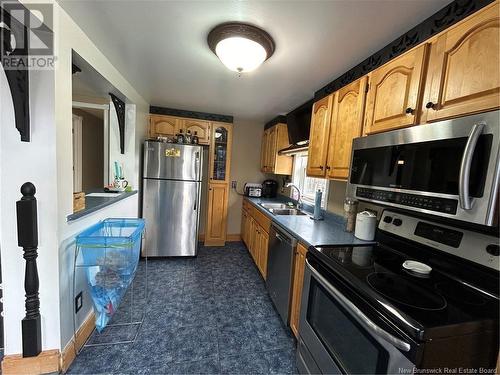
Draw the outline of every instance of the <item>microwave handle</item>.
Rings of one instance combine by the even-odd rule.
[[[339,301],[342,306],[354,314],[361,323],[371,331],[391,344],[402,351],[409,352],[411,348],[410,344],[397,338],[378,326],[371,320],[348,299],[328,282],[321,274],[312,267],[306,258],[306,263],[309,269],[318,282],[334,296]]]
[[[472,207],[472,200],[469,195],[469,184],[470,172],[472,161],[477,143],[482,132],[484,128],[485,122],[475,123],[471,130],[466,144],[462,158],[459,175],[459,199],[460,207],[465,210],[470,210]]]

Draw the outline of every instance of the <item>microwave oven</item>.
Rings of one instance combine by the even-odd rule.
[[[499,153],[500,111],[493,111],[480,114],[397,130],[354,139],[351,157],[351,165],[347,189],[347,195],[361,200],[481,225],[498,226]]]

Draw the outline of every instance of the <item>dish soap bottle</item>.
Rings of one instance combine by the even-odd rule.
[[[180,128],[179,133],[176,134],[176,142],[181,144],[184,143],[184,136],[182,128],[181,130]]]
[[[196,144],[195,145],[199,144],[199,138],[197,134],[197,131],[195,131],[193,136],[192,139],[192,144]]]
[[[191,132],[192,131],[188,130],[187,131],[184,138],[184,142],[187,144],[191,144],[192,141],[192,137]]]

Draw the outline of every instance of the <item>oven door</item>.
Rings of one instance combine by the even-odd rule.
[[[336,277],[317,263],[313,268],[308,258],[306,262],[304,286],[299,329],[299,339],[297,353],[297,367],[300,373],[347,374],[411,373],[414,367],[413,363],[408,359],[415,350],[416,344],[380,320],[370,317],[350,300],[354,294],[348,291],[342,283],[332,284],[332,278]]]
[[[500,171],[499,156],[500,111],[494,111],[466,117],[358,138],[354,140],[348,190],[348,194],[359,199],[483,225],[493,226],[497,225],[496,218],[498,188]]]

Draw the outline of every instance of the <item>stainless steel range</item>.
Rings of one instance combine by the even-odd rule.
[[[322,246],[308,249],[299,330],[297,365],[300,373],[310,374],[314,373],[335,374],[413,373],[414,369],[427,369],[440,368],[442,372],[461,368],[487,371],[495,366],[498,353],[499,289],[499,242],[497,237],[460,229],[392,211],[384,211],[378,227],[375,246],[350,247]]]

